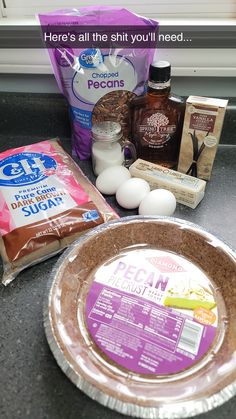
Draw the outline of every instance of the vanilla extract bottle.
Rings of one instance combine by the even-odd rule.
[[[174,169],[178,167],[177,166],[182,132],[185,106],[184,98],[174,95],[170,91],[170,83],[171,67],[169,62],[165,61],[157,61],[150,65],[147,91],[145,95],[133,99],[130,104],[130,113],[131,139],[136,149],[137,157],[149,161]]]

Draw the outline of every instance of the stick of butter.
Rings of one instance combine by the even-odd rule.
[[[200,202],[203,199],[205,190],[206,183],[204,180],[200,179],[190,176],[184,174],[156,164],[141,159],[137,159],[130,167],[129,170],[132,176],[144,179],[149,183],[151,190],[159,188],[167,189],[175,195],[176,201],[194,209]]]

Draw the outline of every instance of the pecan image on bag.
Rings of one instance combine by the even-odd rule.
[[[94,107],[92,114],[92,123],[94,124],[98,122],[102,122],[108,120],[120,123],[125,137],[128,137],[129,131],[129,103],[132,98],[136,96],[134,93],[127,91],[122,91],[124,90],[118,91],[118,90],[109,93],[102,97],[97,103]]]

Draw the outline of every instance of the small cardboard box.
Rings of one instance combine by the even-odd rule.
[[[206,180],[210,179],[211,174],[214,161],[221,133],[228,100],[193,96],[189,96],[186,103],[185,117],[181,142],[178,166],[178,171],[190,175]]]

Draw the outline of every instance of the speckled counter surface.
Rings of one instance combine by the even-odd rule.
[[[49,276],[58,257],[54,257],[21,273],[14,282],[7,287],[0,286],[0,414],[1,419],[121,419],[125,417],[100,405],[78,390],[61,371],[49,349],[44,333],[42,308]],[[230,145],[221,145],[218,150],[212,177],[207,186],[205,197],[201,204],[194,210],[178,204],[175,216],[198,224],[225,241],[236,250],[236,133]],[[41,134],[33,136],[20,130],[17,136],[0,130],[0,151],[38,141],[43,139]],[[196,417],[196,419],[235,419],[236,405],[236,396],[222,406],[208,413]],[[118,208],[113,197],[107,199],[121,216],[136,214],[136,211],[125,211]],[[81,167],[90,179],[94,181],[90,162],[79,162]],[[68,137],[63,137],[62,142],[65,149],[70,152],[70,141]],[[45,139],[52,135],[51,130]],[[59,135],[56,131],[54,136]]]

